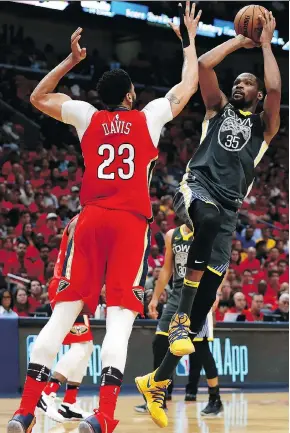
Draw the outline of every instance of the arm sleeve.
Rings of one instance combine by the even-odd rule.
[[[88,103],[83,101],[70,100],[63,103],[62,106],[62,121],[75,127],[80,141],[81,141],[84,134],[91,121],[93,114],[97,111],[95,107]]]
[[[173,119],[170,102],[167,98],[160,98],[152,101],[144,107],[143,111],[146,117],[149,133],[153,142],[154,146],[157,147],[162,129],[165,124]]]

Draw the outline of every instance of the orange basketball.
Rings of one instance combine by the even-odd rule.
[[[240,34],[251,39],[258,44],[262,31],[262,25],[258,17],[264,13],[265,11],[268,12],[264,7],[257,5],[248,5],[241,9],[237,14],[234,21],[235,30],[237,34]]]

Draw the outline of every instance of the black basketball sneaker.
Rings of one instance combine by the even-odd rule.
[[[221,398],[213,399],[210,398],[208,403],[206,407],[201,411],[201,415],[204,416],[216,416],[220,415],[223,411],[223,405],[220,399]]]
[[[75,403],[73,404],[66,403],[62,403],[58,409],[58,413],[62,416],[63,420],[62,422],[69,421],[80,421],[85,419],[92,415],[91,413],[86,412]]]

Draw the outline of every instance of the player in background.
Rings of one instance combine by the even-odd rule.
[[[64,340],[62,345],[71,345],[71,347],[61,358],[55,367],[54,373],[45,387],[37,404],[37,412],[43,413],[54,421],[60,422],[81,420],[91,415],[83,410],[76,404],[77,395],[88,365],[89,359],[93,350],[93,337],[90,328],[89,320],[87,315],[80,315]],[[66,254],[68,246],[72,240],[74,234],[78,216],[75,216],[66,227],[64,230],[57,260],[54,270],[54,275],[49,285],[48,289],[50,301],[52,301],[56,295],[57,290],[63,289],[65,282],[60,283],[62,279],[63,268],[65,264]],[[60,387],[66,381],[66,390],[63,400],[58,410],[55,402],[56,394]]]
[[[166,306],[158,323],[153,345],[154,359],[154,368],[157,369],[161,363],[169,347],[168,333],[171,320],[177,309],[182,290],[186,267],[188,253],[193,237],[193,231],[184,225],[168,231],[165,237],[165,255],[164,264],[160,272],[159,277],[156,283],[152,299],[148,307],[150,317],[154,319],[158,317],[157,307],[159,298],[168,283],[173,275],[173,288],[172,292],[169,296]],[[220,398],[216,364],[209,347],[209,341],[213,341],[213,312],[217,306],[218,301],[215,301],[211,311],[209,312],[200,332],[194,337],[195,348],[195,352],[189,355],[190,369],[190,373],[188,390],[195,396],[189,401],[195,401],[196,397],[201,368],[204,367],[206,374],[208,384],[209,402],[205,409],[200,413],[204,416],[207,415],[218,415],[223,409],[222,403]],[[204,284],[208,284],[208,275],[211,280],[211,273],[207,269],[204,279],[201,284],[201,290]],[[137,412],[146,411],[147,405],[137,406]],[[218,289],[217,294],[221,289],[221,284]],[[150,413],[150,403],[148,409]]]
[[[194,347],[188,332],[198,333],[215,299],[219,282],[203,285],[206,270],[222,278],[229,264],[232,236],[236,226],[238,211],[254,182],[255,168],[260,161],[279,128],[280,120],[281,79],[279,69],[271,48],[271,42],[276,24],[272,12],[260,17],[263,28],[260,40],[264,61],[264,81],[267,94],[263,104],[263,111],[259,114],[254,114],[258,104],[264,98],[263,87],[259,79],[250,73],[244,73],[238,76],[233,85],[231,98],[227,98],[220,89],[214,68],[229,54],[241,48],[251,48],[256,45],[253,41],[240,35],[221,44],[199,58],[199,79],[202,96],[206,107],[206,113],[202,129],[201,143],[193,158],[189,161],[186,172],[174,198],[174,209],[178,216],[186,225],[195,227],[195,237],[189,249],[186,272],[180,302],[176,314],[172,320],[169,331],[170,348],[157,371],[146,376],[148,386],[142,386],[141,390],[145,397],[164,385],[171,376],[182,355],[193,353]],[[149,412],[154,413],[157,403],[153,402]],[[200,283],[205,288],[199,289]],[[179,29],[175,32],[180,36]]]
[[[74,126],[80,139],[85,167],[81,193],[81,204],[83,208],[79,216],[74,236],[67,249],[64,270],[58,291],[53,301],[55,305],[52,316],[37,338],[32,351],[20,407],[8,424],[8,433],[26,433],[31,431],[35,407],[45,386],[55,357],[63,340],[85,305],[91,312],[95,311],[101,288],[105,282],[107,302],[106,332],[101,351],[102,366],[99,407],[91,417],[79,424],[80,433],[112,433],[118,423],[113,417],[123,378],[127,353],[128,342],[136,315],[143,312],[144,285],[147,272],[147,261],[150,245],[150,233],[149,222],[152,213],[149,192],[149,185],[154,163],[158,156],[157,146],[163,126],[179,114],[198,88],[198,68],[195,44],[195,37],[201,12],[195,17],[195,4],[190,10],[190,2],[186,2],[185,20],[181,12],[181,28],[184,58],[181,81],[164,97],[150,102],[141,112],[133,109],[136,98],[134,87],[128,74],[122,70],[107,71],[100,79],[97,88],[100,97],[108,109],[99,111],[86,102],[72,100],[65,94],[53,93],[61,79],[78,63],[86,57],[86,50],[79,45],[82,29],[78,28],[71,38],[72,53],[42,80],[31,95],[31,103],[42,112],[60,121]],[[156,408],[156,415],[160,414],[160,425],[167,425],[161,408]],[[134,237],[128,238],[128,231],[134,232]]]

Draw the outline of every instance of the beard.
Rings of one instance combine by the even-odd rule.
[[[136,108],[137,102],[137,98],[136,97],[134,98],[133,99],[131,108],[132,110]]]
[[[229,99],[229,101],[235,108],[239,109],[248,108],[252,106],[253,101],[247,101],[246,102],[245,97],[243,97],[239,99],[234,99],[232,95]]]

